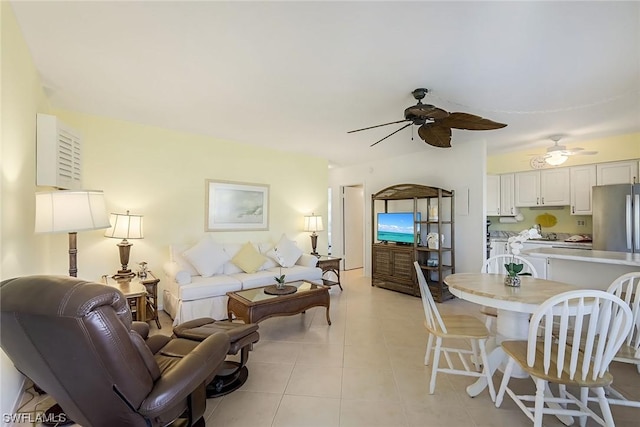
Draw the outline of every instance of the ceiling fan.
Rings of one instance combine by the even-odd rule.
[[[582,148],[576,147],[572,149],[568,149],[563,145],[559,145],[558,142],[562,139],[562,135],[553,135],[548,138],[553,141],[555,144],[547,149],[547,154],[537,157],[537,163],[544,162],[553,166],[557,166],[565,162],[568,158],[568,156],[577,155],[594,155],[598,153],[597,151],[586,151]],[[532,165],[534,162],[532,159]]]
[[[401,120],[354,130],[346,133],[352,133],[397,123],[410,122],[404,126],[372,144],[372,147],[400,131],[412,125],[420,126],[418,129],[418,134],[420,138],[430,145],[444,148],[451,147],[451,129],[476,130],[490,130],[502,128],[508,125],[489,120],[469,113],[455,112],[451,113],[429,104],[423,104],[422,100],[428,92],[428,89],[422,88],[417,88],[412,93],[413,97],[417,100],[417,105],[406,108],[404,112],[404,120]]]

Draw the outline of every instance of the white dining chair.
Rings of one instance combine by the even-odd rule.
[[[513,262],[521,263],[524,267],[522,272],[531,274],[532,277],[537,278],[538,274],[532,263],[526,259],[517,255],[505,254],[501,254],[489,258],[482,264],[481,273],[502,274],[506,273],[505,264]],[[494,321],[497,317],[497,309],[492,307],[482,306],[479,311],[485,316],[485,325],[490,332],[494,326]]]
[[[627,303],[631,310],[633,315],[632,326],[623,344],[614,357],[613,361],[635,365],[639,374],[640,372],[640,272],[632,272],[621,276],[612,282],[607,291],[619,297]],[[610,404],[635,407],[640,408],[640,401],[630,401],[621,393],[612,387],[608,387],[607,390]]]
[[[421,297],[425,314],[425,326],[429,334],[424,363],[428,366],[435,337],[435,348],[433,348],[433,356],[432,369],[429,393],[434,394],[437,374],[439,372],[457,375],[476,377],[486,377],[491,400],[495,402],[495,392],[487,359],[486,346],[486,340],[490,336],[489,332],[482,322],[477,317],[466,315],[441,315],[437,307],[418,261],[413,263],[415,268],[419,284]],[[458,344],[459,340],[469,340],[471,347],[471,351],[466,347],[454,347],[453,342]],[[451,355],[457,355],[463,368],[455,367]],[[441,353],[444,357],[447,367],[439,367]],[[443,347],[443,342],[445,338],[453,340]],[[470,369],[471,363],[475,366],[475,370]],[[478,364],[481,359],[482,369]],[[480,352],[480,358],[478,358],[478,347]]]
[[[586,425],[587,417],[591,417],[600,425],[615,426],[604,388],[612,383],[613,378],[608,369],[610,363],[625,340],[632,324],[632,311],[626,303],[613,294],[598,290],[577,290],[559,294],[546,300],[531,316],[527,341],[502,341],[501,346],[509,358],[495,404],[500,407],[505,391],[536,427],[542,426],[543,414],[579,416],[581,426]],[[536,395],[517,395],[509,386],[511,374],[517,363],[529,375],[536,385]],[[549,382],[558,384],[559,396],[553,398],[549,386]],[[588,407],[588,403],[598,401],[602,417]],[[581,397],[576,397],[567,390],[567,386],[579,388]],[[589,397],[589,391],[593,391],[597,397]],[[524,402],[534,402],[534,406],[527,406]],[[542,329],[542,338],[537,334]]]

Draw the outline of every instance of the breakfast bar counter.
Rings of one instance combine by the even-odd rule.
[[[640,270],[640,254],[594,250],[556,248],[538,248],[522,252],[525,256],[536,258],[542,258],[546,260],[546,279],[577,285],[589,288],[606,290],[613,280],[623,274]]]
[[[603,264],[611,264],[631,266],[640,268],[640,254],[636,254],[623,252],[618,252],[594,250],[545,247],[525,251],[522,253],[532,257],[543,258],[551,258],[578,261],[602,263]]]

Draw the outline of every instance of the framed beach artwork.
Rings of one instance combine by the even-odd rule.
[[[206,180],[205,190],[206,194],[205,211],[205,231],[235,231],[258,230],[268,230],[269,200],[269,185],[249,183],[210,180]]]

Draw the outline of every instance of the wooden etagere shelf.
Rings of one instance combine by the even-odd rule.
[[[455,272],[454,227],[454,191],[414,184],[401,184],[386,188],[372,195],[372,239],[373,243],[372,248],[372,285],[405,293],[416,296],[421,296],[413,262],[417,260],[435,300],[440,302],[453,297],[444,281],[444,277]],[[415,228],[421,231],[415,236],[413,244],[403,245],[376,241],[377,212],[393,212],[399,209],[406,210],[408,201],[412,201]],[[444,244],[439,240],[437,246],[428,244],[427,237],[431,233],[439,236],[444,235]]]

